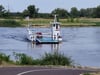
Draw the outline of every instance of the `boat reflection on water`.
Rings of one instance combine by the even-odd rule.
[[[42,46],[42,44],[35,44],[32,42],[28,42],[27,44],[27,48],[31,50],[33,50],[35,48],[41,48]]]
[[[61,44],[51,44],[51,49],[52,53],[59,53],[60,45]]]
[[[37,49],[40,53],[41,56],[41,53],[49,53],[47,52],[52,53],[59,53],[59,51],[61,44],[38,44],[30,43],[30,41],[27,45],[28,50],[32,50],[33,53],[37,51]]]

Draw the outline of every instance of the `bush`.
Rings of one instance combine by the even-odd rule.
[[[33,59],[30,57],[24,54],[17,54],[16,52],[15,56],[17,64],[26,65],[32,65]]]
[[[8,56],[2,53],[0,53],[0,64],[2,64],[2,61],[9,62],[10,62],[10,56],[8,54]]]
[[[65,57],[64,54],[60,54],[56,53],[53,54],[49,53],[45,53],[45,54],[42,58],[38,59],[34,59],[31,57],[24,54],[15,54],[15,56],[17,64],[24,65],[62,65],[65,66],[63,65],[71,66],[72,65],[72,61],[69,57]]]
[[[72,60],[68,57],[65,57],[64,54],[55,53],[53,54],[49,53],[45,53],[45,55],[42,59],[42,64],[40,65],[63,65],[64,66],[65,65],[70,66],[72,64]]]

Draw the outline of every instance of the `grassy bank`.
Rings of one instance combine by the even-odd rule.
[[[63,26],[68,27],[69,25],[69,27],[72,26],[100,26],[100,18],[70,18],[66,19],[60,19],[59,21],[61,22],[61,26]],[[0,26],[2,26],[7,27],[5,26],[9,27],[12,26],[10,27],[14,26],[12,27],[17,26],[27,26],[28,23],[27,20],[23,19],[14,19],[10,20],[6,19],[0,19]],[[54,20],[52,19],[46,19],[38,18],[36,19],[30,19],[29,23],[33,25],[34,26],[46,26],[44,27],[49,26],[50,26],[50,22]]]
[[[0,27],[20,27],[22,25],[20,23],[14,20],[10,20],[4,19],[6,20],[0,20]]]
[[[32,57],[28,56],[25,54],[14,53],[15,61],[10,60],[10,56],[8,55],[6,55],[2,53],[0,53],[0,66],[8,67],[11,66],[9,67],[14,66],[14,67],[17,66],[15,67],[22,66],[38,66],[49,67],[53,67],[68,68],[74,68],[76,67],[72,67],[74,66],[73,62],[70,57],[67,57],[63,55],[65,54],[61,54],[55,53],[54,54],[48,53],[44,53],[46,54],[39,59],[33,59]],[[100,75],[100,72],[96,72],[98,73],[87,73],[81,75]],[[85,69],[89,70],[91,68],[79,68],[81,67],[78,68],[77,66],[76,69]]]
[[[73,61],[70,59],[72,58],[66,57],[62,54],[54,53],[55,54],[48,53],[44,53],[46,54],[39,59],[35,59],[31,57],[24,54],[20,54],[14,53],[14,58],[15,56],[16,61],[14,61],[10,60],[10,56],[8,54],[8,56],[2,53],[0,55],[0,65],[4,64],[2,63],[4,62],[12,64],[21,65],[42,65],[40,66],[45,65],[55,65],[66,66],[64,65],[68,66],[72,66]]]
[[[100,19],[98,18],[70,18],[66,19],[60,19],[59,21],[61,22],[61,26],[67,27],[76,26],[100,26]],[[48,26],[46,27],[50,26],[50,22],[54,21],[52,20],[54,19],[30,19],[30,23],[34,26]],[[27,25],[27,21],[25,20],[17,20],[20,24],[24,26]]]
[[[2,53],[0,53],[0,65],[4,64],[2,65],[7,64],[5,65],[10,64],[8,65],[13,64],[15,63],[11,60],[10,59],[10,55],[6,55]]]
[[[16,63],[20,65],[59,65],[66,66],[64,65],[68,66],[71,66],[72,65],[72,61],[71,58],[67,57],[66,58],[63,54],[53,53],[55,54],[48,53],[44,53],[46,54],[39,59],[34,59],[31,57],[24,54],[15,54],[16,59],[17,57]]]

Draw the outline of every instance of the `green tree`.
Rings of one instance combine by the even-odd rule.
[[[95,9],[93,8],[87,8],[86,11],[86,17],[94,17],[94,13]]]
[[[79,12],[76,7],[72,7],[70,12],[71,16],[75,18],[75,17],[79,17]]]
[[[38,13],[38,18],[51,18],[52,17],[50,13]]]
[[[1,4],[0,6],[0,17],[4,17],[3,16],[5,12],[5,10],[3,6]]]
[[[23,13],[24,18],[25,16],[29,16],[29,11],[28,10],[24,10]]]
[[[36,10],[34,5],[30,5],[29,7],[28,5],[29,16],[31,17],[35,17]]]
[[[34,6],[36,5],[32,5],[28,6],[26,10],[23,11],[23,15],[26,16],[28,16],[32,18],[36,18],[38,15],[38,11],[39,9]]]
[[[79,14],[80,17],[85,17],[86,15],[86,9],[80,9]]]
[[[95,14],[95,17],[100,18],[100,5],[98,7],[97,5],[97,9],[96,7],[94,14]]]
[[[59,8],[55,9],[50,13],[54,15],[54,14],[58,14],[60,18],[64,18],[69,17],[69,14],[67,10]]]
[[[4,8],[1,4],[0,7],[0,12],[4,12]]]

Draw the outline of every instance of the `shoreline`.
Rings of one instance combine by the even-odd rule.
[[[62,68],[75,69],[88,70],[96,70],[100,71],[100,67],[87,66],[80,66],[82,65],[78,66],[68,66],[56,65],[19,65],[11,63],[3,62],[4,63],[0,64],[0,68],[5,67],[43,67],[47,68],[45,67],[50,68]]]
[[[82,27],[95,26],[100,26],[100,18],[77,18],[79,19],[75,18],[74,17],[73,21],[71,21],[68,19],[61,19],[59,20],[61,24],[62,27]],[[0,22],[0,27],[4,27],[2,26],[7,27],[26,27],[28,23],[28,21],[25,19],[2,19],[1,17]],[[50,26],[50,22],[54,21],[52,20],[54,19],[48,19],[38,18],[34,18],[36,19],[31,19],[30,18],[29,23],[33,25],[33,26],[37,26],[38,28],[38,26],[43,27],[49,27]]]
[[[14,67],[37,67],[50,68],[54,68],[67,69],[71,69],[76,70],[74,69],[81,70],[87,70],[96,71],[100,72],[100,68],[92,67],[82,67],[80,68],[76,67],[64,66],[59,66],[47,65],[43,66],[37,65],[10,65],[8,66],[0,65],[0,69],[1,68]]]

